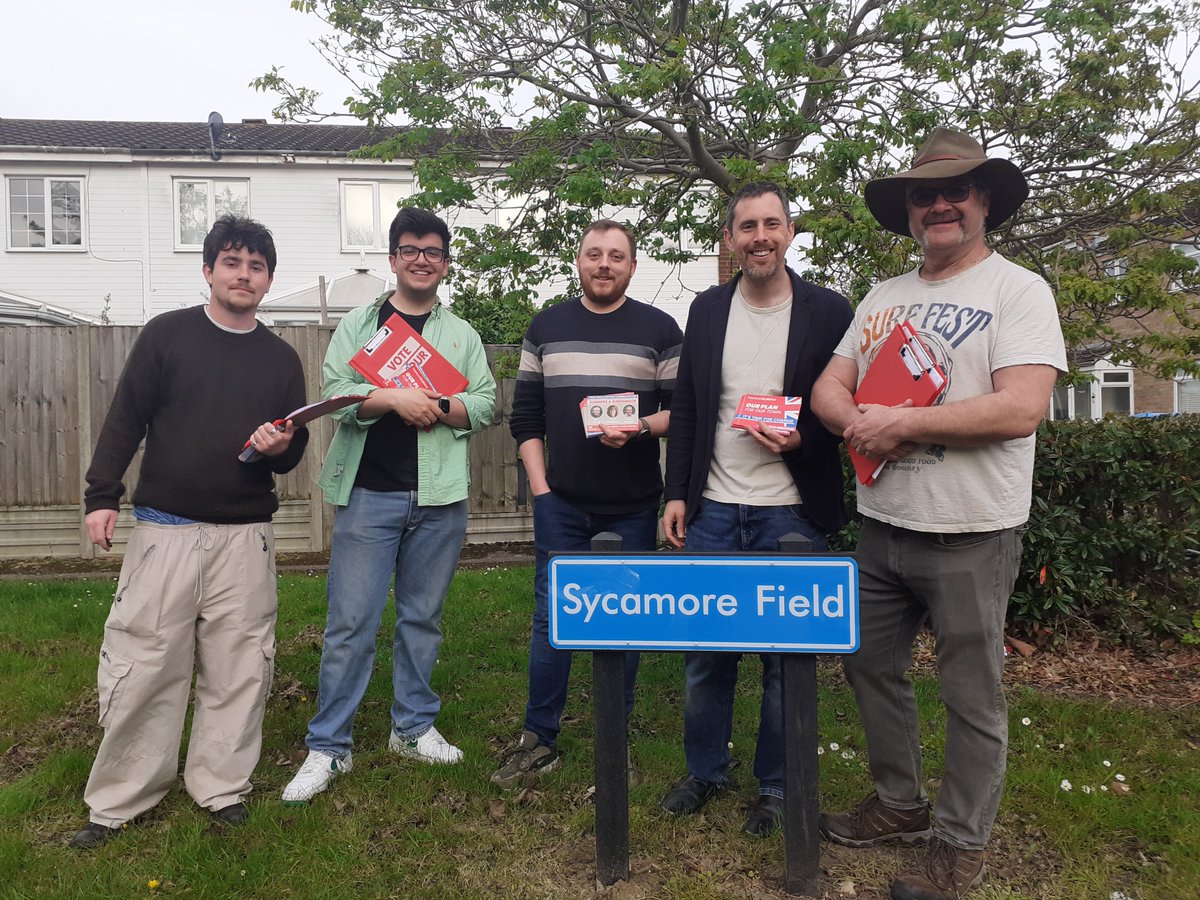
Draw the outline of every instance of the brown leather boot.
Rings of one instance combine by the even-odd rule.
[[[941,840],[935,840],[924,862],[915,870],[903,874],[893,882],[890,893],[892,900],[958,900],[985,879],[985,851],[960,849]]]
[[[821,813],[819,819],[820,832],[830,841],[846,846],[858,848],[872,847],[890,841],[901,841],[907,843],[922,843],[931,836],[929,804],[913,809],[897,809],[884,805],[873,792],[866,797],[854,813]]]

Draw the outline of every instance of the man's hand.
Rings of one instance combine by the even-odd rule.
[[[117,510],[111,509],[98,509],[86,515],[85,519],[89,540],[96,546],[106,551],[111,550],[114,531],[118,516]]]
[[[666,502],[662,522],[665,535],[668,541],[677,548],[683,548],[686,536],[686,503],[682,500],[671,500]]]
[[[756,440],[759,445],[776,455],[795,450],[801,446],[802,440],[800,433],[795,429],[785,433],[763,428],[760,423],[754,423],[754,427],[745,429]]]
[[[905,427],[912,403],[910,399],[899,406],[891,407],[875,404],[859,404],[857,408],[860,415],[851,422],[843,433],[845,444],[866,458],[896,461],[915,450],[915,444],[910,441]]]
[[[415,427],[429,428],[440,420],[440,408],[437,401],[438,393],[417,388],[389,388],[374,392],[376,394],[386,391],[389,407],[407,423]]]
[[[250,443],[262,456],[274,457],[283,453],[288,447],[294,434],[294,430],[292,420],[288,419],[281,428],[270,422],[263,423],[251,434]]]
[[[639,432],[634,431],[624,431],[608,425],[600,425],[602,435],[599,439],[600,443],[605,446],[610,448],[617,449],[622,447],[636,438]]]

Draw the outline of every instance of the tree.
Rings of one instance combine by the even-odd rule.
[[[1198,0],[1133,3],[1126,0],[805,0],[609,2],[575,0],[292,0],[292,7],[322,17],[332,28],[321,51],[357,85],[346,112],[369,123],[408,126],[366,152],[382,158],[414,158],[421,190],[411,201],[437,208],[520,204],[511,225],[467,232],[458,259],[481,297],[513,299],[550,276],[569,276],[574,241],[582,226],[608,209],[636,210],[643,248],[660,259],[683,260],[682,235],[706,242],[718,239],[725,200],[742,183],[763,177],[785,183],[801,210],[797,218],[812,276],[858,299],[872,283],[912,266],[914,246],[879,229],[860,198],[863,181],[905,165],[930,128],[943,123],[972,132],[991,154],[1006,154],[1026,172],[1034,190],[1028,203],[994,239],[1004,253],[1043,273],[1056,288],[1069,340],[1075,344],[1109,342],[1115,358],[1172,374],[1200,351],[1181,337],[1124,335],[1113,321],[1167,308],[1185,330],[1198,326],[1195,293],[1167,290],[1167,283],[1198,287],[1194,265],[1169,244],[1195,240],[1197,187],[1190,182],[1200,163],[1199,98],[1189,73],[1200,16]],[[317,117],[317,97],[272,70],[254,83],[282,96],[276,114],[285,119]],[[1107,277],[1104,263],[1117,254],[1125,259],[1125,273]]]

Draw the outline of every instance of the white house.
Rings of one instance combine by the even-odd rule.
[[[139,324],[163,311],[200,302],[208,297],[201,273],[201,241],[214,218],[227,211],[248,215],[266,224],[274,233],[279,257],[273,288],[263,308],[264,318],[316,322],[315,285],[323,275],[332,289],[344,277],[365,272],[381,285],[390,277],[386,252],[387,228],[398,200],[412,192],[412,161],[352,159],[350,153],[389,134],[362,126],[315,124],[271,124],[259,119],[227,125],[213,143],[207,123],[117,122],[0,119],[0,218],[5,222],[0,268],[0,321],[62,323],[69,321]],[[719,280],[715,253],[679,268],[642,259],[630,294],[664,308],[682,322],[694,294]],[[483,213],[465,212],[450,225],[484,225]],[[342,298],[361,297],[361,277],[342,290]]]

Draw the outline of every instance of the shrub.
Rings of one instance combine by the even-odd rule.
[[[1109,636],[1135,643],[1170,636],[1194,637],[1200,605],[1200,567],[1194,554],[1200,546],[1200,415],[1147,418],[1111,417],[1096,421],[1044,422],[1038,432],[1031,513],[1024,537],[1021,569],[1009,609],[1010,621],[1021,630],[1068,629],[1088,624]],[[837,547],[852,548],[858,531],[855,521],[836,540]],[[853,510],[855,479],[847,463],[847,503]]]

